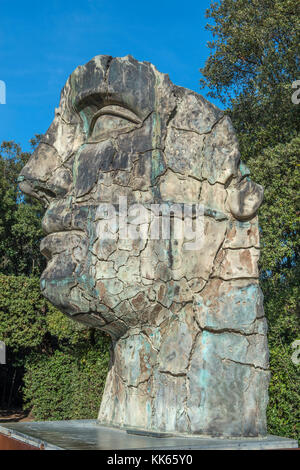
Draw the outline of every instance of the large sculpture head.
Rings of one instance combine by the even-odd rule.
[[[194,397],[178,392],[187,409],[179,413],[177,405],[170,406],[171,417],[159,418],[159,405],[153,396],[159,392],[158,377],[177,380],[176,388],[185,387],[188,374],[195,374],[192,362],[200,336],[211,330],[236,330],[236,335],[246,334],[262,335],[263,328],[261,296],[257,282],[257,263],[259,252],[258,228],[256,214],[262,200],[263,190],[249,179],[249,170],[241,163],[237,140],[230,119],[201,96],[189,90],[173,85],[166,74],[159,73],[151,63],[137,61],[130,56],[119,58],[97,56],[85,65],[77,68],[67,80],[52,124],[20,175],[20,186],[23,191],[43,201],[47,208],[43,221],[43,227],[47,235],[41,242],[41,251],[49,261],[41,279],[42,293],[62,311],[77,320],[107,332],[113,337],[114,353],[102,409],[102,421],[153,429],[198,432],[213,432],[215,418],[204,417],[209,424],[199,424],[202,418],[195,418],[195,406],[200,413]],[[148,411],[139,411],[135,418],[130,418],[127,408],[137,395]],[[228,435],[242,435],[240,425]],[[150,403],[146,404],[144,388],[147,384]],[[171,385],[163,382],[164,395]],[[193,204],[197,212],[188,212]]]

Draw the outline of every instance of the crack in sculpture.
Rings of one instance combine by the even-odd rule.
[[[175,85],[151,64],[137,61],[130,56],[119,58],[99,55],[73,72],[62,90],[60,104],[52,124],[19,176],[20,187],[25,193],[43,200],[47,208],[42,224],[47,235],[40,247],[49,261],[41,279],[42,293],[59,309],[75,320],[110,333],[112,340],[111,361],[98,419],[102,424],[161,432],[230,436],[256,436],[265,434],[268,379],[268,359],[265,322],[257,271],[259,241],[257,211],[262,201],[263,189],[249,180],[249,171],[240,160],[237,139],[229,118],[198,94]],[[202,205],[204,234],[201,246],[193,251],[185,249],[185,239],[151,239],[151,221],[145,225],[146,241],[140,235],[135,239],[122,239],[119,220],[110,226],[112,239],[100,236],[98,230],[102,219],[97,211],[103,202],[119,208],[119,196],[127,198],[128,205],[142,204],[149,213],[152,204]],[[143,224],[130,217],[128,227],[141,230]]]

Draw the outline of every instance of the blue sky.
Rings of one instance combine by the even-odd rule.
[[[199,68],[203,66],[208,55],[207,41],[212,39],[210,33],[205,30],[205,10],[210,6],[210,0],[195,1],[161,0],[144,1],[98,0],[14,0],[1,0],[0,7],[0,80],[5,81],[7,92],[5,105],[0,104],[0,143],[4,140],[14,140],[22,145],[23,150],[29,150],[29,139],[37,133],[44,133],[50,125],[54,115],[54,109],[58,104],[61,89],[69,75],[78,65],[83,64],[100,53],[115,56],[133,55],[136,59],[150,61],[162,72],[168,73],[174,83],[200,92],[199,85],[200,74]]]

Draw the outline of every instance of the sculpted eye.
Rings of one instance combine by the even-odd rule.
[[[106,138],[120,131],[125,131],[130,130],[136,127],[136,125],[141,123],[141,120],[132,112],[120,106],[114,105],[106,106],[96,113],[92,120],[90,128],[89,138],[89,142],[100,140],[103,138]]]

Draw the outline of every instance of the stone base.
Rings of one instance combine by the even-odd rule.
[[[299,443],[295,440],[271,435],[259,438],[233,438],[229,439],[192,436],[167,436],[162,434],[152,435],[135,434],[134,430],[123,430],[100,425],[97,420],[72,420],[65,421],[31,422],[7,424],[0,426],[0,434],[34,447],[47,450],[206,450],[252,450],[275,449],[288,449],[297,448]]]

